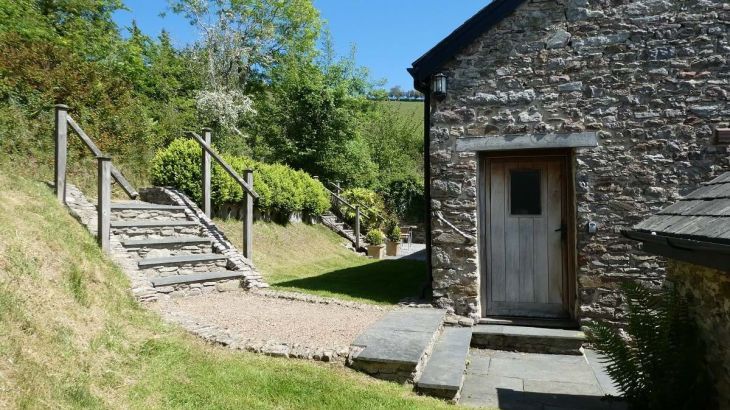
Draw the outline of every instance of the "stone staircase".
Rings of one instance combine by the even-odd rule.
[[[521,326],[482,324],[470,327],[443,326],[446,310],[421,308],[406,308],[390,312],[360,335],[352,344],[348,365],[378,378],[403,383],[413,383],[415,390],[421,393],[458,402],[469,364],[470,348],[567,355],[580,355],[585,338],[582,332],[576,330]]]
[[[128,270],[133,270],[136,274],[132,291],[142,300],[153,300],[159,297],[196,295],[209,292],[224,291],[267,286],[249,260],[243,257],[225,236],[199,208],[183,194],[170,188],[147,188],[139,191],[143,200],[115,201],[111,203],[111,255]],[[73,214],[85,224],[92,233],[96,232],[96,209],[76,187],[70,186],[67,202]]]
[[[348,240],[354,248],[356,245],[356,241],[354,229],[344,222],[339,219],[335,214],[330,211],[328,211],[321,216],[322,224],[328,227],[342,237]],[[366,251],[365,246],[366,243],[365,236],[361,234],[360,237],[360,248],[355,251]]]

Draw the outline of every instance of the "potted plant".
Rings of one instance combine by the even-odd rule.
[[[387,225],[386,234],[387,241],[386,246],[386,255],[391,256],[398,256],[400,253],[401,231],[398,225],[397,220],[390,220]]]
[[[368,256],[377,259],[382,259],[384,256],[384,251],[385,245],[383,244],[384,240],[384,234],[378,229],[371,229],[366,236],[366,240],[369,244],[367,247],[368,252]]]

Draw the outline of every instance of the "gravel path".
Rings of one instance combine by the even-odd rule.
[[[313,302],[304,300],[294,300],[249,292],[210,293],[202,296],[161,300],[151,306],[161,312],[181,313],[202,323],[208,323],[227,330],[233,335],[239,335],[248,339],[269,340],[290,344],[299,344],[310,347],[323,348],[347,347],[364,330],[385,314],[391,308],[361,304],[349,303],[344,304],[332,303]],[[284,293],[279,292],[279,296],[288,296]],[[289,294],[295,298],[299,296]]]

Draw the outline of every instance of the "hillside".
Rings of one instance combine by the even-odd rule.
[[[61,207],[55,203],[50,189],[43,183],[19,177],[0,166],[0,266],[0,408],[192,408],[447,408],[439,402],[416,397],[400,386],[378,382],[340,367],[233,352],[207,345],[177,328],[161,322],[159,318],[136,303],[128,294],[126,277],[101,254],[90,235]]]

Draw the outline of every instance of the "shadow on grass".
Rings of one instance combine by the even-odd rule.
[[[395,304],[405,297],[417,297],[427,279],[425,262],[416,260],[384,260],[379,262],[369,263],[359,266],[336,270],[316,276],[276,283],[275,286],[280,287],[347,295],[354,298],[365,299],[378,303],[386,303]]]

